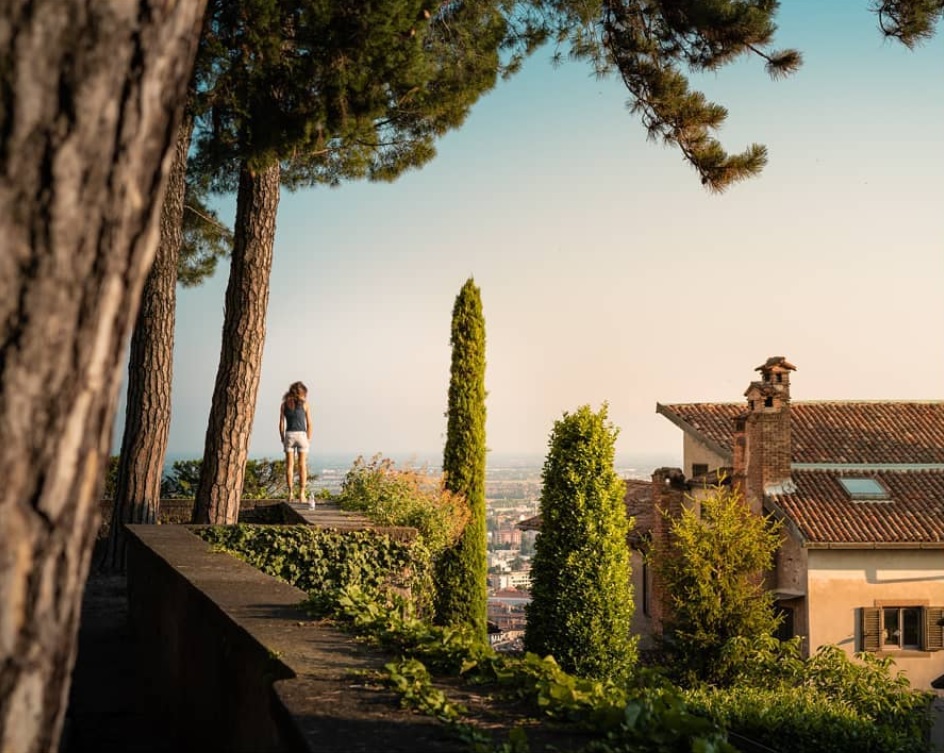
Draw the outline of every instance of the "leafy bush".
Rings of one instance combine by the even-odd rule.
[[[540,505],[543,526],[536,542],[532,568],[532,600],[527,607],[525,649],[541,655],[550,654],[567,670],[588,678],[624,678],[635,665],[636,639],[629,633],[633,607],[623,483],[616,474],[613,465],[617,431],[607,420],[606,404],[598,413],[585,406],[555,422],[549,442],[549,452],[542,472],[543,486]]]
[[[470,513],[463,497],[446,490],[441,479],[412,468],[397,469],[393,461],[376,455],[368,462],[359,456],[346,475],[337,500],[342,509],[361,513],[379,525],[412,527],[417,530],[419,539],[413,547],[414,563],[414,600],[421,613],[429,612],[435,599],[434,571],[436,563],[443,553],[458,540],[469,520]]]
[[[104,487],[102,495],[103,499],[114,499],[117,486],[117,481],[120,459],[120,455],[111,455],[109,458]]]
[[[283,499],[287,497],[285,459],[247,459],[242,494],[242,499],[250,500],[271,499]],[[309,474],[308,479],[310,483],[316,476]]]
[[[358,456],[345,477],[337,500],[342,509],[359,512],[381,525],[413,527],[417,530],[427,548],[434,557],[456,542],[469,519],[468,507],[462,497],[445,490],[442,479],[413,468],[397,469],[393,460],[376,455],[369,462]]]
[[[692,686],[703,683],[728,685],[738,676],[742,654],[725,649],[730,640],[774,633],[779,623],[774,607],[772,594],[763,587],[760,575],[771,568],[781,539],[780,526],[771,519],[754,514],[738,492],[719,484],[700,503],[700,514],[693,508],[684,508],[679,518],[669,517],[670,538],[656,546],[650,557],[661,583],[666,603],[661,646],[665,665],[672,668],[675,679],[685,685]]]
[[[854,660],[837,646],[825,646],[808,659],[802,658],[799,638],[782,643],[771,637],[732,640],[725,650],[741,655],[741,671],[732,685],[725,689],[702,687],[687,694],[691,704],[726,728],[763,743],[774,749],[800,753],[827,750],[839,753],[894,751],[905,753],[925,752],[929,723],[929,694],[914,691],[903,673],[893,673],[893,660],[863,653]]]
[[[167,499],[195,499],[202,460],[198,459],[174,461],[170,472],[164,475],[161,482],[161,497]]]
[[[242,499],[252,500],[267,499],[281,499],[287,496],[284,459],[266,459],[247,459],[244,477]],[[164,476],[161,483],[161,497],[168,499],[191,499],[195,498],[202,463],[202,459],[174,460],[171,472]]]
[[[900,729],[888,724],[882,724],[848,704],[815,687],[783,685],[775,688],[733,686],[729,688],[702,688],[689,691],[687,698],[692,708],[709,717],[725,728],[783,753],[890,753],[925,753],[928,745],[924,734],[915,734],[913,719]]]
[[[262,571],[298,587],[312,596],[314,606],[321,610],[336,608],[337,595],[354,585],[373,594],[410,589],[413,556],[409,545],[371,531],[340,532],[305,526],[258,526],[236,525],[195,529],[196,533],[213,545],[230,552]]]

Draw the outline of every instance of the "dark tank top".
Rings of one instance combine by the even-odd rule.
[[[303,402],[296,400],[294,408],[289,408],[287,403],[283,405],[283,412],[286,419],[286,432],[307,432],[307,422]]]

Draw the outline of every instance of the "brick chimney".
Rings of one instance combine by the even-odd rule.
[[[787,482],[790,478],[792,451],[789,375],[796,368],[781,356],[773,356],[755,370],[761,372],[761,380],[752,382],[746,391],[747,411],[735,419],[734,446],[735,481],[741,484],[752,510],[761,514],[765,489],[768,485]]]
[[[673,546],[674,542],[670,532],[671,520],[676,520],[681,517],[682,511],[685,506],[689,488],[681,469],[664,467],[654,470],[652,477],[652,500],[654,512],[651,531],[651,545],[653,551],[667,550]],[[653,572],[651,578],[651,592],[649,608],[655,631],[661,633],[663,623],[671,607],[672,594],[668,593],[657,574]]]

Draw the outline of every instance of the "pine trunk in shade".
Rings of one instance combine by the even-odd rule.
[[[226,296],[221,351],[205,442],[204,455],[196,498],[194,522],[229,525],[237,523],[261,372],[280,186],[280,164],[273,162],[257,170],[245,163],[240,171],[233,250]]]
[[[193,65],[204,8],[202,0],[174,3],[141,0],[133,3],[48,0],[12,0],[4,4],[0,56],[0,239],[0,521],[0,750],[27,753],[58,750],[75,651],[81,599],[99,521],[99,509],[126,346],[157,245],[158,218],[166,181],[166,170]]]

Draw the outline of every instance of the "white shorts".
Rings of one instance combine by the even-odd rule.
[[[301,452],[307,452],[309,449],[309,440],[306,431],[290,431],[285,433],[283,443],[284,449],[286,453],[291,452],[296,449]]]

